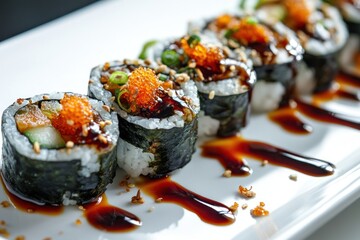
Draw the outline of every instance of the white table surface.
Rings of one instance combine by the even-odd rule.
[[[215,14],[224,9],[228,9],[236,5],[238,1],[230,1],[208,0],[201,1],[125,0],[118,1],[103,1],[17,36],[0,43],[0,61],[1,95],[0,108],[1,112],[16,99],[15,95],[21,97],[31,96],[44,92],[67,91],[71,82],[71,91],[86,93],[87,79],[91,68],[106,61],[124,58],[136,58],[144,41],[152,39],[160,39],[172,36],[180,36],[185,32],[187,20]],[[356,201],[343,211],[344,206],[333,212],[334,218],[322,227],[307,238],[310,239],[357,239],[360,234],[359,222],[360,216],[360,204],[359,195],[353,195],[349,201]],[[126,9],[138,9],[136,8],[148,9],[148,11],[142,10],[140,16],[134,12],[130,13]],[[125,24],[133,24],[125,33],[121,27]],[[35,67],[42,71],[31,71],[36,75],[28,76],[29,70]],[[118,22],[119,15],[125,15],[125,22]],[[197,12],[201,7],[206,5],[207,12]],[[168,25],[183,26],[182,28],[172,28]],[[16,73],[14,78],[10,77],[12,72]],[[172,8],[164,8],[164,3]],[[44,83],[44,78],[48,79],[48,83]],[[37,85],[37,89],[28,86]],[[25,80],[31,78],[31,83]]]

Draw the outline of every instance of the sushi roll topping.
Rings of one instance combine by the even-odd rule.
[[[184,119],[188,120],[195,116],[195,114],[188,103],[189,99],[178,91],[182,82],[190,80],[186,73],[176,74],[169,70],[167,66],[161,65],[156,68],[148,67],[144,64],[135,65],[134,62],[126,61],[123,65],[112,67],[102,72],[102,80],[105,89],[111,92],[115,98],[115,101],[121,109],[129,114],[149,118],[165,118],[173,115],[176,110],[184,113]],[[172,55],[172,53],[167,53],[167,55]],[[169,56],[169,62],[172,62]]]
[[[242,16],[223,14],[211,21],[207,24],[206,28],[217,34],[218,38],[231,48],[236,49],[247,48],[247,53],[255,65],[265,65],[278,63],[277,55],[285,56],[285,54],[289,57],[299,55],[298,50],[294,51],[294,49],[298,49],[299,46],[293,41],[291,41],[287,35],[279,33],[274,27],[264,23],[254,16]]]
[[[25,135],[34,146],[35,153],[39,153],[40,148],[58,149],[59,148],[69,148],[75,144],[96,144],[98,147],[105,148],[109,146],[111,141],[108,138],[103,127],[107,124],[101,119],[100,115],[93,110],[89,100],[85,97],[69,94],[64,94],[64,96],[60,101],[47,99],[36,103],[30,103],[18,110],[15,116],[16,125],[19,132]],[[106,124],[102,127],[100,126],[102,122]]]

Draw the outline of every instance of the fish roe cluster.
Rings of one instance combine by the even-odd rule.
[[[66,136],[73,135],[81,131],[82,131],[83,126],[88,126],[93,119],[93,113],[91,105],[88,99],[83,97],[65,94],[63,98],[60,102],[62,106],[58,116],[51,121],[53,125],[61,134]]]
[[[261,24],[252,21],[254,20],[250,18],[243,18],[245,19],[241,19],[239,23],[237,28],[231,36],[237,40],[244,45],[248,45],[252,43],[257,43],[266,44],[270,42],[272,37],[272,32],[265,26]]]
[[[297,29],[301,29],[305,27],[310,17],[311,13],[311,9],[307,2],[308,1],[302,0],[285,0],[284,3],[287,13],[286,20],[285,22],[291,27]]]
[[[217,47],[207,47],[200,43],[199,43],[192,47],[190,46],[189,45],[186,38],[181,39],[181,45],[184,51],[191,59],[195,60],[196,64],[196,66],[200,66],[204,68],[208,68],[213,71],[217,72],[220,68],[220,62],[224,57],[224,56],[221,50]]]
[[[133,113],[137,112],[141,108],[147,108],[152,106],[157,103],[156,93],[157,89],[161,86],[161,82],[157,78],[155,73],[152,69],[140,67],[133,71],[129,77],[127,84],[124,88],[128,91],[122,95],[122,100],[124,100],[128,103],[130,108],[129,111]]]

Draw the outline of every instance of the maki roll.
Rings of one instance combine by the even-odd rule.
[[[118,113],[119,121],[120,137],[118,147],[118,165],[130,175],[134,177],[141,174],[154,178],[162,177],[182,167],[189,163],[195,150],[195,144],[197,137],[197,115],[199,111],[199,101],[195,85],[186,74],[178,74],[164,65],[158,65],[149,61],[133,60],[111,62],[94,68],[91,73],[88,94],[108,104]]]
[[[279,0],[275,1],[261,1],[257,14],[263,19],[269,19],[281,21],[295,31],[305,51],[304,60],[299,67],[299,73],[296,80],[296,91],[301,94],[306,94],[328,90],[332,85],[334,79],[338,71],[338,67],[337,58],[347,39],[348,33],[345,25],[337,9],[330,5],[321,1],[297,0]]]
[[[253,87],[256,81],[256,77],[252,68],[252,64],[243,52],[239,52],[235,53],[215,39],[204,35],[195,35],[195,34],[176,39],[160,42],[149,50],[149,57],[154,60],[174,69],[179,72],[188,74],[195,83],[197,87],[200,100],[199,135],[215,135],[223,137],[237,134],[241,129],[247,125],[249,119],[251,95]]]
[[[116,169],[116,145],[119,134],[117,116],[108,112],[108,108],[101,102],[78,94],[70,93],[55,93],[38,95],[28,99],[19,99],[4,111],[2,117],[2,133],[3,143],[2,152],[3,162],[1,172],[5,183],[9,190],[21,198],[40,204],[59,205],[65,205],[82,204],[94,201],[105,192],[107,185],[113,181]]]
[[[341,13],[349,31],[350,35],[347,43],[340,55],[340,66],[342,71],[353,76],[360,78],[360,0],[332,0],[328,1],[336,6],[337,6]]]
[[[254,16],[235,14],[224,14],[215,18],[191,23],[189,30],[191,32],[201,32],[204,34],[218,38],[221,42],[236,52],[244,52],[251,59],[257,78],[257,82],[254,87],[251,105],[255,112],[264,112],[274,110],[283,105],[287,104],[290,97],[292,96],[294,88],[297,62],[302,58],[303,50],[292,31],[279,22],[271,24],[261,21]]]

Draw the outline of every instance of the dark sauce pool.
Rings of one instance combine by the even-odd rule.
[[[108,203],[105,193],[97,202],[84,205],[84,215],[89,223],[89,224],[98,229],[103,231],[112,232],[126,232],[137,229],[142,223],[140,219],[135,215],[127,211],[117,207],[113,206]]]
[[[164,178],[156,180],[150,180],[143,183],[141,189],[146,193],[156,199],[162,198],[162,202],[175,203],[194,213],[203,221],[210,224],[215,225],[230,225],[235,221],[235,217],[230,208],[221,203],[202,196],[185,188],[179,184],[173,181],[169,178]]]
[[[233,175],[248,175],[250,167],[248,167],[243,157],[249,157],[260,160],[267,160],[268,163],[293,169],[308,175],[317,177],[333,175],[336,166],[328,162],[319,159],[308,157],[279,148],[263,142],[246,140],[238,136],[233,137],[213,140],[205,143],[202,147],[202,155],[206,157],[214,158],[218,159],[225,169],[231,170]],[[240,170],[245,167],[245,171]]]

